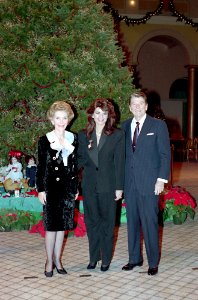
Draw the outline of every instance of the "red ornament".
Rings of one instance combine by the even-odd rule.
[[[22,151],[18,150],[13,150],[9,151],[8,155],[12,157],[18,157],[19,158],[23,155],[24,155]]]

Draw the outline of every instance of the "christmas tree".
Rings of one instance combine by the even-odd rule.
[[[86,120],[86,109],[95,98],[104,97],[113,99],[120,111],[121,119],[128,118],[128,97],[133,92],[132,79],[128,67],[121,67],[125,57],[121,48],[118,44],[117,35],[114,30],[114,23],[110,14],[104,12],[102,3],[98,3],[94,0],[14,0],[2,0],[0,7],[1,26],[0,31],[0,61],[1,67],[0,78],[0,165],[6,165],[8,152],[12,149],[20,150],[27,154],[36,154],[38,138],[50,129],[50,125],[46,117],[46,112],[52,102],[59,100],[64,100],[70,103],[74,108],[77,116],[72,125],[71,130],[77,131],[85,126]]]

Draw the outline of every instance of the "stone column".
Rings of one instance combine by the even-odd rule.
[[[195,103],[196,85],[196,72],[198,69],[198,65],[189,65],[185,67],[189,68],[188,69],[188,90],[187,109],[187,138],[191,138],[192,139],[194,138],[195,126]]]

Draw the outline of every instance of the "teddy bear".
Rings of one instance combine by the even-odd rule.
[[[5,191],[11,194],[12,195],[14,194],[15,190],[20,190],[21,186],[21,182],[13,182],[11,178],[7,178],[3,183]]]

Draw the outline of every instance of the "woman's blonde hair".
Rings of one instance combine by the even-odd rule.
[[[50,107],[47,112],[47,116],[50,121],[53,117],[55,113],[55,112],[60,111],[65,111],[67,115],[69,122],[74,118],[74,113],[70,105],[64,101],[57,101],[53,103]]]

